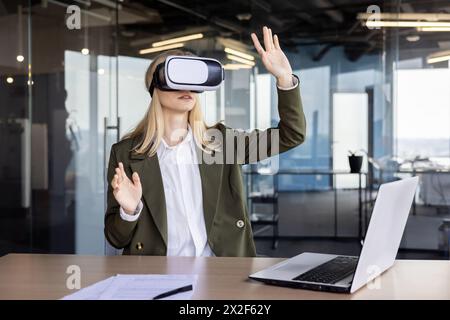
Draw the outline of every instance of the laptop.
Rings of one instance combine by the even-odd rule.
[[[311,253],[303,253],[263,270],[250,275],[249,278],[269,284],[279,285],[313,290],[346,293],[353,293],[391,267],[394,263],[418,183],[418,177],[412,177],[393,182],[382,184],[379,190],[361,252],[359,257],[339,255]]]

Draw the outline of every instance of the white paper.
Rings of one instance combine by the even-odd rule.
[[[93,284],[85,288],[81,289],[74,293],[66,296],[61,299],[62,300],[97,300],[100,295],[111,283],[115,277],[114,276],[109,278],[108,278]]]
[[[194,290],[197,278],[197,275],[185,275],[181,274],[169,275],[152,274],[146,275],[125,275],[121,274],[101,281],[80,290],[61,299],[66,300],[150,300],[157,295],[181,287],[188,285],[193,285]],[[161,300],[168,300],[191,299],[194,291],[192,290],[171,295]]]

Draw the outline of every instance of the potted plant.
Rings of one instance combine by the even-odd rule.
[[[363,157],[362,155],[357,155],[357,153],[356,151],[354,152],[350,150],[349,149],[349,154],[348,156],[350,168],[350,172],[353,173],[359,173],[361,169],[362,165]]]

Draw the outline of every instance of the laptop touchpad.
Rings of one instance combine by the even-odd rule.
[[[271,271],[278,277],[291,278],[308,271],[313,268],[330,260],[336,257],[335,255],[321,254],[303,253],[288,260],[281,264],[274,267]]]

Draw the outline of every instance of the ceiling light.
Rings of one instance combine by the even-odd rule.
[[[417,31],[424,32],[450,32],[450,27],[419,27],[418,26]]]
[[[255,58],[251,55],[237,50],[226,47],[225,47],[224,51],[227,53],[237,56],[241,57],[248,60],[254,61]]]
[[[89,49],[87,48],[83,48],[81,51],[82,54],[84,55],[88,55],[89,53]]]
[[[100,75],[104,75],[105,74],[105,70],[101,68],[102,69],[98,69],[98,74]]]
[[[236,17],[239,21],[247,21],[251,19],[252,18],[252,14],[250,13],[239,13],[241,14],[237,14]]]
[[[233,70],[246,69],[250,69],[251,67],[250,65],[244,64],[226,64],[223,66],[225,70]]]
[[[14,81],[15,80],[11,77],[7,77],[6,81],[7,81],[8,84],[12,84]]]
[[[169,45],[153,48],[143,49],[139,50],[139,54],[145,54],[157,52],[166,50],[170,49],[179,48],[184,46],[184,43],[176,43],[174,44]]]
[[[24,60],[24,56],[22,55],[18,55],[16,58],[17,61],[19,62],[23,62]]]
[[[410,42],[416,42],[420,40],[420,36],[418,35],[410,35],[406,37],[406,40]]]
[[[203,34],[201,33],[196,33],[198,34],[193,34],[191,35],[174,38],[162,41],[156,42],[152,44],[152,47],[159,47],[175,43],[184,42],[193,40],[203,38]]]
[[[421,28],[450,28],[450,14],[446,13],[369,13],[360,13],[357,15],[357,19],[361,20],[362,24],[370,28],[389,27],[404,27],[408,28],[412,27]]]
[[[446,55],[448,56],[444,56],[432,58],[427,58],[427,63],[430,64],[441,62],[445,61],[450,60],[450,55]]]
[[[365,21],[364,23],[367,27],[371,28],[384,27],[450,27],[450,22],[440,22],[418,21],[381,21],[371,20],[369,21]]]
[[[242,63],[250,66],[254,66],[256,64],[253,62],[248,60],[232,55],[228,54],[227,57],[228,59]]]
[[[133,31],[122,30],[121,33],[122,36],[125,37],[130,38],[135,36],[137,34]]]
[[[380,20],[415,20],[420,21],[418,20],[435,21],[450,21],[450,13],[376,13],[366,12],[364,13],[358,13],[357,19],[362,20],[369,20],[374,18],[378,18]]]
[[[429,55],[427,58],[427,63],[430,64],[441,62],[445,61],[450,60],[450,50],[446,50],[446,51],[437,52]]]

